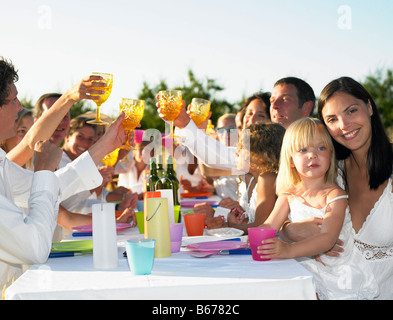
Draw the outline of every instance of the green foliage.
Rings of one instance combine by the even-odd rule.
[[[82,100],[78,102],[77,102],[72,106],[70,110],[71,112],[71,119],[72,119],[76,117],[81,114],[91,111],[95,112],[96,109],[92,102],[88,100]]]
[[[236,113],[238,108],[233,104],[224,99],[220,99],[215,95],[225,89],[217,84],[216,80],[207,78],[205,80],[197,79],[192,71],[188,70],[188,83],[180,86],[176,86],[170,89],[182,90],[182,97],[187,107],[191,102],[192,98],[202,98],[211,101],[211,108],[212,114],[211,119],[214,125],[217,119],[223,114],[232,112]],[[143,87],[137,98],[145,100],[145,109],[143,118],[141,122],[142,129],[155,128],[164,133],[165,127],[164,122],[159,118],[156,105],[157,101],[156,96],[160,90],[169,90],[168,86],[165,80],[162,79],[157,85],[150,86],[145,82],[143,83]]]
[[[373,98],[375,102],[383,122],[385,128],[393,126],[393,70],[387,69],[385,73],[383,69],[378,69],[375,73],[370,75],[366,77],[362,84],[370,94]]]
[[[31,99],[24,97],[20,99],[20,102],[23,107],[23,108],[28,109],[34,109],[34,104],[32,100],[33,99]]]

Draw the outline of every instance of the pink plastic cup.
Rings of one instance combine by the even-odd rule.
[[[170,233],[171,249],[171,253],[179,252],[181,247],[183,232],[183,224],[181,223],[170,223]]]
[[[145,131],[145,130],[136,129],[134,130],[135,134],[134,141],[136,143],[141,143],[142,141],[143,135]]]
[[[274,238],[276,234],[276,229],[272,228],[260,227],[255,227],[251,228],[248,228],[248,234],[251,251],[253,260],[258,261],[267,261],[271,259],[262,259],[263,255],[257,253],[257,247],[263,245],[261,244],[262,240],[273,238]]]

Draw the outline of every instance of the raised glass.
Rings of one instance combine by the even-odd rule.
[[[173,130],[173,122],[178,116],[180,112],[182,105],[182,97],[181,90],[166,90],[159,92],[159,100],[160,104],[161,112],[170,123],[170,134],[164,137],[164,139],[170,138],[174,139]]]
[[[195,124],[198,125],[205,121],[208,116],[210,110],[211,102],[208,100],[203,99],[199,98],[193,98],[191,103],[190,110],[190,115]]]
[[[119,148],[129,150],[137,150],[131,146],[129,142],[129,138],[131,133],[139,124],[143,117],[145,102],[144,100],[124,98],[123,97],[119,106],[120,108],[120,112],[124,111],[125,117],[122,123],[124,128],[127,132],[127,139],[124,145]]]
[[[101,98],[93,101],[96,103],[97,107],[97,112],[96,119],[94,120],[87,121],[87,123],[98,125],[108,125],[109,123],[100,119],[100,109],[102,104],[108,99],[110,95],[112,90],[113,80],[113,76],[112,74],[104,73],[98,73],[94,72],[90,75],[100,76],[104,79],[102,80],[98,80],[94,82],[103,82],[107,84],[107,86],[105,87],[91,87],[92,89],[104,91],[106,92],[103,94],[91,94],[91,96],[98,96]]]

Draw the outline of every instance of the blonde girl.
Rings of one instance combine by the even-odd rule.
[[[304,118],[294,122],[288,128],[284,137],[281,151],[279,171],[276,183],[276,191],[278,196],[275,207],[263,226],[268,226],[280,229],[284,221],[298,222],[313,218],[323,218],[320,232],[313,237],[293,243],[288,243],[276,238],[263,241],[262,246],[258,247],[258,253],[268,256],[264,258],[297,258],[310,271],[314,274],[314,283],[317,294],[320,299],[374,299],[378,294],[378,287],[373,275],[362,259],[353,254],[353,234],[346,193],[336,183],[336,167],[334,149],[331,138],[324,126],[318,119]],[[340,257],[330,257],[324,254],[334,246],[339,237],[347,246]],[[317,260],[312,257],[319,256]]]

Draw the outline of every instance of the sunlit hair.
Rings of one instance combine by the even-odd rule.
[[[302,118],[292,123],[287,129],[285,133],[282,145],[280,159],[279,170],[276,182],[276,193],[279,194],[287,190],[302,181],[301,180],[296,168],[291,166],[293,155],[302,148],[306,148],[311,146],[315,146],[316,135],[319,134],[324,145],[327,149],[331,151],[330,164],[325,176],[325,182],[329,184],[336,183],[336,167],[334,147],[330,135],[321,121],[315,118]]]
[[[90,119],[82,116],[78,116],[70,121],[70,128],[68,133],[67,134],[68,137],[72,136],[74,132],[75,132],[79,129],[83,128],[84,127],[91,127],[93,130],[95,134],[96,130],[95,132],[95,126],[91,124],[90,124],[86,122]]]
[[[249,157],[250,167],[258,170],[260,174],[267,172],[277,172],[279,162],[281,145],[286,129],[279,124],[269,123],[256,123],[251,125],[246,129],[242,130],[241,139],[239,139],[238,149],[249,149]],[[246,143],[245,140],[249,140]]]
[[[37,119],[41,117],[44,111],[43,109],[43,105],[46,99],[55,98],[55,99],[59,99],[61,96],[61,94],[59,93],[48,93],[43,95],[42,95],[37,101],[34,107],[34,115]]]

